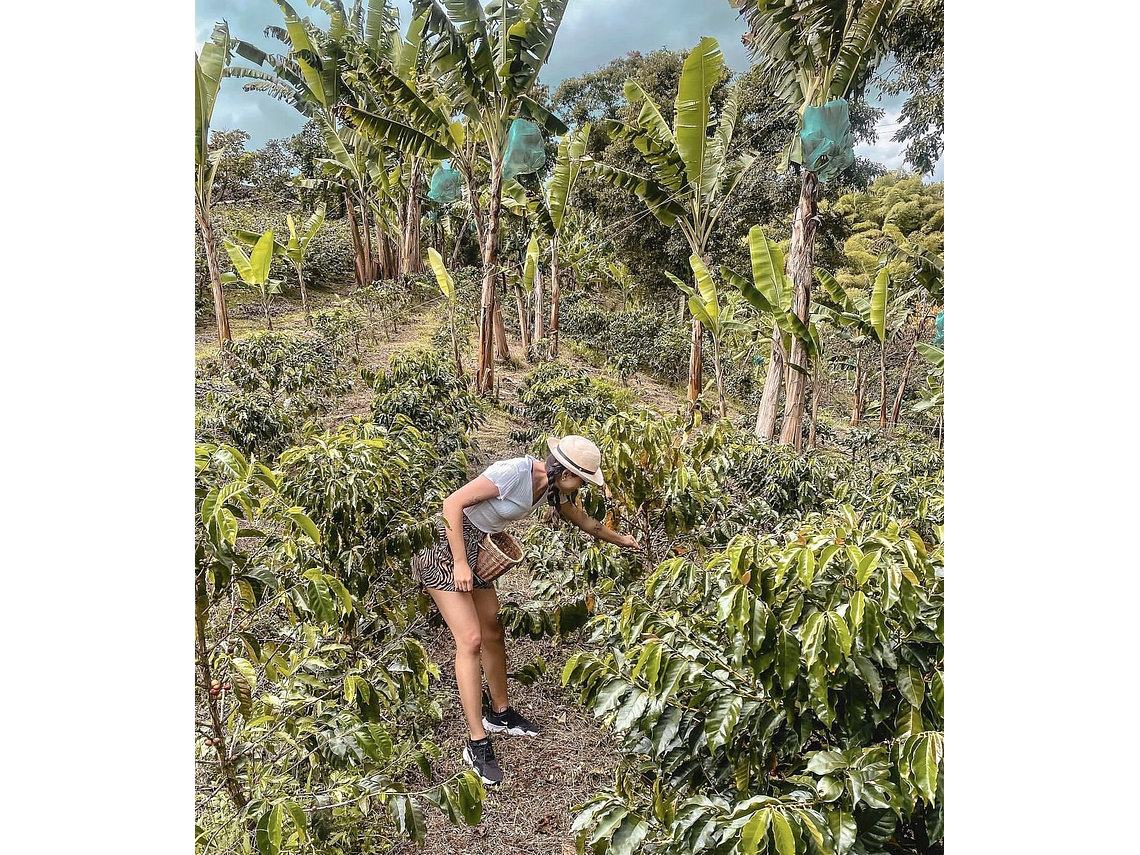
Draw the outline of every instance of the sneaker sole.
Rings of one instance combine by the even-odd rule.
[[[493,785],[499,785],[503,782],[490,779],[485,777],[475,769],[474,759],[465,745],[462,754],[464,760],[480,777],[484,784]]]
[[[530,736],[537,736],[539,731],[529,731],[522,728],[494,724],[484,717],[482,721],[485,730],[497,733],[506,733],[510,735],[519,736],[523,735]]]

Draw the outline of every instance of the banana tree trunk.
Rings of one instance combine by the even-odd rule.
[[[372,250],[372,244],[369,212],[366,200],[361,196],[359,210],[361,220],[361,241],[363,252],[363,269],[365,278],[364,282],[365,286],[369,286],[377,279],[375,261]]]
[[[902,377],[899,384],[895,398],[889,425],[891,430],[897,426],[908,380],[916,350],[916,345],[918,338],[918,333],[916,333],[915,338],[908,353],[902,372]]]
[[[551,308],[549,338],[550,342],[549,351],[551,358],[557,358],[558,346],[559,308],[560,294],[560,282],[558,260],[558,238],[557,234],[553,237],[551,253]]]
[[[714,337],[714,369],[719,401],[719,411],[721,419],[725,419],[727,415],[725,398],[723,388],[721,365],[721,358],[719,348],[719,344]]]
[[[806,170],[803,175],[800,198],[793,225],[788,258],[788,272],[794,283],[793,311],[806,326],[809,322],[813,276],[813,262],[814,242],[818,224],[817,212],[819,189],[818,179],[814,173]],[[789,366],[798,366],[802,371],[792,367],[788,377],[785,401],[785,412],[780,439],[781,444],[792,445],[798,450],[801,444],[806,383],[809,369],[809,358],[804,344],[793,336],[789,358]]]
[[[784,372],[784,353],[779,328],[773,323],[773,329],[768,368],[757,415],[756,430],[757,437],[764,442],[771,441],[775,432],[777,413]]]
[[[533,288],[534,305],[533,309],[534,313],[533,342],[539,342],[545,337],[544,322],[544,285],[540,264],[536,264]]]
[[[394,279],[398,276],[399,266],[398,249],[391,237],[384,229],[384,225],[378,216],[374,216],[374,228],[377,246],[377,256],[378,278],[384,280]]]
[[[694,317],[692,324],[690,359],[687,398],[687,405],[690,412],[694,409],[701,390],[702,372],[702,355],[701,350],[702,326],[699,320]]]
[[[422,254],[420,250],[421,234],[421,206],[418,190],[419,184],[422,179],[423,161],[418,157],[413,157],[406,203],[404,210],[401,249],[400,253],[401,257],[400,266],[401,273],[411,273],[423,271]]]
[[[813,374],[811,400],[811,425],[808,444],[810,448],[816,448],[816,429],[818,421],[818,404],[820,395],[819,378],[819,366],[817,361],[813,366]]]
[[[354,272],[357,289],[362,288],[365,282],[364,255],[356,217],[355,204],[350,194],[346,189],[345,194],[345,209],[349,222],[354,251]]]
[[[456,377],[461,380],[464,378],[464,371],[462,363],[461,353],[454,315],[454,304],[452,304],[449,313],[449,318],[454,358],[456,370]]]
[[[853,404],[850,425],[854,427],[860,425],[863,403],[863,392],[865,380],[865,371],[862,361],[862,348],[856,348],[856,375],[853,392]]]
[[[231,340],[231,335],[218,264],[216,250],[216,246],[209,211],[196,204],[195,212],[202,238],[207,261],[208,271],[212,287],[219,346],[224,342]]]
[[[480,250],[480,259],[485,253],[486,229],[485,214],[479,201],[479,190],[475,183],[473,174],[465,162],[457,162],[464,179],[468,194],[469,205],[471,209],[470,213],[475,223],[476,235]],[[500,179],[500,196],[501,194],[501,177]]]
[[[880,401],[880,420],[879,424],[880,430],[885,431],[887,427],[887,413],[886,396],[887,378],[886,355],[886,343],[884,340],[880,347],[881,394]]]
[[[454,270],[457,266],[463,238],[466,234],[470,227],[474,216],[470,212],[461,230],[457,233],[451,257],[450,269]]]
[[[502,315],[502,300],[499,293],[499,289],[497,286],[495,296],[495,303],[493,316],[494,320],[495,345],[496,358],[503,361],[509,360],[510,356],[509,347]]]
[[[303,269],[300,263],[294,262],[298,278],[299,287],[305,318],[306,326],[311,327],[312,323],[305,284],[303,276]]]
[[[524,297],[521,285],[516,278],[513,288],[515,296],[519,321],[521,343],[524,355],[529,354],[531,345],[530,328],[527,318],[527,314]]]
[[[495,299],[495,278],[498,272],[502,181],[502,155],[492,151],[490,199],[482,257],[484,266],[479,325],[479,338],[478,361],[475,380],[475,392],[483,396],[494,391],[493,325],[493,315]]]

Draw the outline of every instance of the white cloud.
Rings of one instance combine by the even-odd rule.
[[[855,145],[855,155],[867,158],[883,165],[890,170],[902,168],[909,168],[905,162],[906,143],[892,140],[901,123],[899,112],[887,111],[876,127],[877,138],[874,144],[863,143]],[[927,183],[943,181],[945,155],[936,162],[934,173],[923,178]]]

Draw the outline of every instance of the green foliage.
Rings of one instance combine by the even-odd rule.
[[[333,569],[355,595],[363,598],[380,573],[390,575],[396,588],[409,584],[408,565],[413,554],[433,542],[436,531],[429,517],[441,507],[443,499],[465,479],[466,457],[450,442],[442,449],[434,436],[420,431],[405,417],[396,415],[383,425],[357,421],[348,423],[335,432],[310,436],[305,444],[293,447],[281,455],[282,492],[295,504],[306,508],[324,536],[320,545],[323,565]],[[402,603],[393,602],[387,609],[403,609]]]
[[[884,93],[888,95],[908,94],[900,112],[900,125],[891,140],[907,143],[906,160],[920,173],[932,173],[943,150],[944,116],[943,94],[944,80],[943,54],[944,50],[944,0],[922,0],[906,6],[888,35],[888,45],[894,59],[890,73],[882,74],[876,81]]]
[[[306,421],[331,409],[336,398],[351,389],[351,380],[344,362],[346,351],[344,338],[336,334],[331,321],[317,328],[321,332],[297,335],[279,332],[258,332],[244,339],[225,342],[222,355],[198,367],[198,384],[202,397],[196,432],[198,440],[233,445],[245,452],[272,459],[296,439]]]
[[[436,449],[442,454],[452,453],[466,446],[468,433],[483,419],[478,401],[469,392],[465,383],[456,377],[453,365],[440,352],[419,350],[400,354],[393,358],[389,371],[377,375],[366,370],[361,374],[376,393],[372,403],[372,418],[377,424],[391,426],[403,419],[426,436],[431,437]]]
[[[577,339],[604,359],[624,379],[641,370],[670,382],[678,382],[687,376],[690,342],[685,328],[677,322],[675,311],[644,306],[625,311],[605,311],[596,297],[579,292],[563,296],[561,311],[560,330],[563,337]]]
[[[310,239],[305,250],[305,282],[308,287],[328,288],[332,286],[342,286],[351,280],[353,273],[353,247],[346,218],[326,220],[324,227]],[[220,246],[225,239],[239,241],[238,231],[262,233],[268,228],[273,228],[276,234],[288,235],[287,214],[292,213],[298,218],[304,219],[309,215],[296,209],[258,203],[216,205],[211,212],[212,228]],[[209,281],[205,253],[200,234],[195,232],[195,276],[200,290],[206,287]],[[296,287],[296,273],[290,265],[283,265],[280,273],[288,295],[290,286]],[[212,303],[206,309],[212,311]]]
[[[198,759],[211,760],[220,786],[197,800],[198,842],[211,841],[220,851],[249,846],[251,830],[259,853],[320,850],[331,853],[358,851],[379,822],[419,840],[424,836],[423,801],[434,803],[454,819],[478,823],[484,791],[476,776],[464,771],[417,796],[408,793],[407,776],[412,771],[429,776],[439,749],[422,735],[441,715],[429,689],[439,672],[409,629],[419,611],[413,598],[396,598],[391,588],[362,586],[343,561],[326,560],[345,551],[346,534],[381,548],[372,554],[377,568],[392,566],[398,532],[367,540],[367,534],[340,526],[329,502],[344,502],[345,492],[355,489],[345,469],[357,463],[356,480],[388,486],[413,474],[400,456],[388,454],[402,440],[374,427],[355,434],[322,438],[273,470],[228,446],[198,445],[195,462],[195,611],[199,711],[210,708],[208,721],[199,725]],[[338,467],[318,465],[322,443],[337,445]],[[409,606],[376,608],[376,601]],[[426,444],[409,433],[407,443]]]
[[[353,291],[346,300],[366,314],[375,341],[377,326],[387,334],[397,331],[399,324],[408,318],[414,308],[430,300],[438,298],[439,292],[430,274],[415,273],[404,275],[392,280],[379,280]]]
[[[552,431],[561,413],[577,422],[593,418],[603,421],[628,405],[632,399],[630,393],[605,381],[591,376],[583,370],[570,367],[558,362],[548,362],[539,366],[526,375],[518,391],[519,406],[512,408],[516,415],[533,423],[535,427],[521,435],[519,439],[532,439]]]
[[[732,428],[722,421],[704,433],[686,429],[687,419],[679,415],[664,417],[650,409],[622,410],[604,421],[594,418],[580,423],[562,414],[555,425],[557,434],[575,433],[592,438],[601,449],[605,479],[613,500],[607,505],[599,491],[589,491],[583,496],[586,511],[619,530],[628,530],[638,536],[650,561],[672,550],[688,550],[698,541],[714,543],[727,538],[725,526],[730,519],[731,498],[723,487],[726,445]],[[591,572],[589,554],[584,560],[587,577],[598,577],[598,590],[608,594],[617,582],[640,573],[640,567],[607,570],[604,566]],[[621,560],[641,565],[641,556],[625,554]]]
[[[261,299],[269,329],[272,329],[270,311],[270,302],[272,297],[281,293],[281,281],[270,277],[270,269],[278,248],[272,229],[268,229],[259,236],[251,236],[252,249],[248,257],[240,246],[227,238],[223,242],[234,268],[233,271],[222,274],[221,282],[240,282],[257,292]]]
[[[877,528],[849,505],[838,505],[831,515],[809,514],[798,530],[778,539],[739,533],[725,548],[660,562],[640,591],[632,591],[618,614],[601,613],[592,624],[595,649],[571,656],[563,672],[563,683],[579,688],[583,702],[625,738],[631,768],[614,793],[588,799],[574,823],[581,844],[601,852],[603,839],[616,846],[619,833],[647,838],[643,852],[809,852],[878,851],[889,836],[908,849],[942,837],[942,546],[891,520]]]
[[[751,441],[734,447],[731,452],[727,480],[731,492],[748,512],[776,526],[787,517],[797,518],[804,513],[822,511],[833,497],[840,482],[851,475],[852,466],[834,452],[814,450],[799,454],[788,446]],[[763,507],[763,517],[758,516]]]
[[[470,343],[477,324],[477,314],[479,310],[479,297],[482,285],[482,272],[478,268],[467,266],[450,272],[454,281],[456,293],[454,308],[454,324],[461,354],[466,355],[470,349]],[[432,335],[430,342],[432,348],[443,353],[451,354],[453,349],[451,327],[447,324],[441,324]],[[430,285],[434,292],[433,296],[439,293],[438,286],[433,278]],[[512,313],[504,310],[504,320],[509,323]]]
[[[312,313],[311,317],[314,331],[343,353],[346,352],[348,342],[352,342],[352,348],[356,358],[360,357],[360,338],[365,328],[365,323],[361,313],[350,308],[335,307]]]

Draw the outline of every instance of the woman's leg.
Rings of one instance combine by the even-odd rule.
[[[493,711],[500,712],[508,707],[506,663],[504,633],[499,616],[499,602],[495,588],[475,588],[471,593],[478,614],[480,634],[482,645],[482,668],[487,681],[492,700]]]
[[[451,632],[456,644],[455,673],[461,702],[468,725],[470,738],[478,741],[487,735],[482,724],[482,700],[480,666],[480,650],[482,642],[479,616],[471,593],[449,591],[427,588]]]

